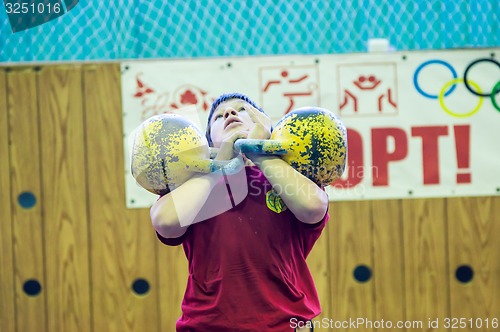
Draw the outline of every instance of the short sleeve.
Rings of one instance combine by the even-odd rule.
[[[181,236],[176,238],[166,238],[162,236],[157,232],[156,233],[158,239],[164,244],[168,246],[177,246],[183,243],[187,236],[189,229]]]
[[[177,238],[166,238],[162,236],[157,232],[156,233],[158,239],[164,244],[170,246],[177,246],[183,243],[186,237],[189,230],[189,228],[183,235]],[[160,195],[157,200],[157,201],[163,197],[165,195]]]
[[[300,240],[302,247],[304,255],[307,258],[315,243],[317,241],[326,225],[329,219],[329,211],[327,210],[322,220],[318,222],[313,224],[309,224],[301,222],[302,221],[297,220]]]

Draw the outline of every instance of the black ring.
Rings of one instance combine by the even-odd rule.
[[[500,68],[500,63],[494,59],[490,58],[483,58],[474,61],[468,65],[464,73],[464,83],[467,89],[473,94],[477,96],[488,97],[492,97],[490,96],[495,95],[500,92],[500,87],[497,92],[493,91],[488,94],[483,93],[479,93],[473,90],[471,86],[469,85],[467,77],[468,73],[472,66],[480,62],[491,62],[495,64]]]

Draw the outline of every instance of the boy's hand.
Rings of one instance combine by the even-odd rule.
[[[215,156],[214,160],[229,160],[235,157],[236,155],[235,151],[234,150],[234,143],[237,139],[246,138],[248,137],[248,132],[244,131],[237,131],[232,135],[228,138],[223,141],[220,147],[216,157]]]
[[[271,135],[271,131],[272,123],[270,118],[265,114],[261,112],[254,107],[250,106],[248,110],[250,116],[255,125],[248,135],[248,139],[269,139]]]

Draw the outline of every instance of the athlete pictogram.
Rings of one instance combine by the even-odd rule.
[[[262,78],[261,89],[264,100],[264,107],[271,105],[266,105],[266,99],[283,100],[279,103],[284,105],[281,107],[280,117],[285,114],[296,108],[312,102],[313,99],[316,104],[317,102],[318,89],[316,68],[313,66],[306,66],[302,67],[278,68],[263,68],[261,72]],[[272,108],[277,108],[273,104]]]
[[[494,108],[500,112],[500,107],[495,98],[495,97],[500,91],[500,70],[498,75],[499,79],[494,85],[490,92],[483,92],[479,84],[476,82],[468,78],[473,67],[481,63],[491,63],[496,65],[500,69],[500,63],[496,60],[492,58],[480,58],[469,63],[464,72],[463,78],[459,78],[455,68],[449,63],[440,59],[434,59],[426,61],[419,65],[416,70],[413,77],[413,82],[416,90],[423,96],[430,99],[438,99],[441,108],[448,114],[455,117],[468,117],[473,115],[479,111],[483,103],[485,97],[489,97]],[[442,65],[450,71],[452,75],[452,79],[450,81],[446,82],[437,94],[432,94],[422,89],[422,88],[419,82],[419,76],[424,68],[433,64]],[[446,97],[453,93],[458,83],[463,83],[469,92],[478,98],[477,104],[470,110],[460,113],[449,108],[444,101]]]
[[[354,116],[358,117],[367,116],[392,116],[398,114],[398,97],[397,70],[396,63],[374,63],[342,64],[337,66],[338,108],[340,115],[345,116]]]
[[[361,75],[356,80],[351,83],[361,91],[375,90],[379,86],[382,81],[372,74],[368,76]],[[393,94],[392,90],[389,86],[388,89],[377,95],[377,109],[380,114],[384,111],[384,104],[388,103],[390,105],[395,108],[397,107],[395,100],[393,98]],[[350,88],[345,88],[343,92],[344,93],[344,97],[339,107],[340,112],[351,102],[352,102],[353,113],[358,113],[359,109],[358,104],[358,99],[354,92]]]

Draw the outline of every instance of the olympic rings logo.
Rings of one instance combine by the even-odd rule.
[[[469,79],[468,76],[472,67],[481,62],[489,62],[497,65],[500,70],[500,63],[494,59],[490,58],[481,58],[472,62],[466,67],[463,78],[459,78],[455,69],[447,62],[435,59],[424,62],[417,67],[413,78],[413,82],[416,89],[420,94],[427,98],[434,99],[438,99],[440,105],[445,112],[454,117],[468,117],[478,112],[482,105],[484,97],[490,97],[493,107],[500,112],[500,106],[495,99],[495,97],[500,91],[500,79],[495,85],[490,93],[483,93],[479,85],[475,82]],[[418,82],[419,75],[424,68],[432,64],[438,64],[448,68],[452,75],[454,77],[443,86],[437,95],[428,93],[421,88]],[[444,99],[454,91],[458,83],[463,83],[468,91],[479,98],[477,105],[471,110],[464,113],[458,113],[453,111],[445,104]]]

